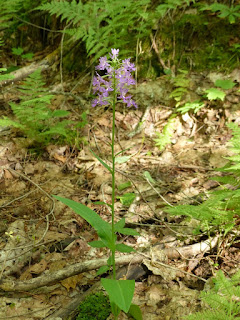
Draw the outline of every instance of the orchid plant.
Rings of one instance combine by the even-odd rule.
[[[117,233],[135,236],[140,235],[134,230],[129,228],[125,228],[125,219],[123,218],[115,223],[115,162],[116,158],[120,153],[115,154],[114,141],[115,143],[115,111],[117,102],[126,103],[128,107],[132,106],[137,107],[136,103],[128,92],[128,86],[135,84],[135,81],[130,73],[135,70],[134,64],[128,59],[120,61],[118,57],[119,49],[111,49],[110,60],[106,56],[99,59],[99,65],[95,68],[102,72],[106,69],[106,73],[102,77],[96,70],[96,75],[93,79],[93,91],[98,95],[93,101],[92,106],[112,106],[112,127],[111,158],[112,162],[111,167],[92,151],[93,154],[110,173],[112,177],[112,200],[111,205],[100,201],[99,204],[104,204],[110,207],[112,215],[110,224],[102,219],[96,212],[85,206],[72,200],[56,196],[54,197],[70,207],[90,224],[96,231],[101,240],[89,242],[89,246],[100,248],[107,247],[110,251],[110,255],[106,266],[101,267],[96,274],[102,274],[111,271],[111,278],[102,278],[101,282],[109,297],[114,318],[117,319],[121,310],[131,315],[135,319],[142,320],[141,309],[136,305],[132,304],[132,300],[134,292],[135,284],[135,280],[116,280],[116,265],[115,261],[116,251],[127,253],[134,251],[134,249],[122,243],[117,243]]]

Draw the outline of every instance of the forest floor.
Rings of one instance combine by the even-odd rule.
[[[118,267],[122,277],[136,279],[136,288],[133,302],[140,306],[144,319],[178,320],[202,307],[198,293],[206,287],[206,282],[220,269],[230,276],[240,267],[239,243],[231,242],[232,235],[215,234],[209,239],[207,234],[193,235],[192,231],[197,227],[197,221],[184,220],[182,216],[172,216],[163,209],[167,206],[186,203],[196,204],[201,202],[202,195],[217,187],[219,183],[209,178],[221,174],[214,169],[224,166],[227,161],[224,157],[230,155],[228,144],[231,134],[225,124],[234,120],[240,121],[240,94],[236,89],[228,90],[225,102],[219,101],[210,102],[196,114],[178,115],[174,121],[174,132],[170,142],[162,152],[156,145],[156,132],[161,132],[172,113],[173,100],[163,98],[170,92],[164,77],[156,80],[139,83],[135,93],[138,109],[128,109],[117,105],[116,120],[117,131],[116,152],[125,150],[121,163],[117,163],[116,182],[117,189],[116,210],[116,219],[125,217],[127,226],[134,228],[140,233],[139,237],[126,236],[123,240],[137,251],[124,263],[128,268]],[[0,229],[1,235],[0,246],[1,272],[0,295],[0,319],[73,319],[76,314],[73,310],[90,291],[100,290],[99,279],[96,275],[99,259],[108,257],[108,250],[92,248],[87,243],[98,238],[96,233],[80,216],[51,196],[56,195],[72,199],[88,206],[109,222],[111,218],[109,207],[94,203],[99,200],[111,204],[111,175],[92,154],[90,148],[107,162],[110,158],[111,126],[111,109],[91,108],[91,101],[85,100],[85,106],[79,106],[73,98],[63,94],[55,96],[52,107],[72,110],[76,119],[81,112],[88,109],[88,123],[84,129],[85,142],[80,140],[81,147],[51,144],[39,155],[30,154],[27,139],[15,130],[0,131],[0,208],[1,212]],[[192,88],[211,86],[210,76],[191,74]],[[6,102],[17,94],[14,86],[3,95],[1,109],[4,114],[9,114],[10,110]],[[80,95],[87,90],[91,79],[85,79],[85,83],[75,89],[74,95]],[[68,92],[74,83],[70,78],[64,85],[64,91]],[[129,203],[124,196],[128,192],[136,196]],[[138,255],[138,263],[134,265],[134,255]],[[122,313],[120,319],[128,319]],[[52,88],[59,83],[51,83]],[[86,262],[92,262],[90,267]]]

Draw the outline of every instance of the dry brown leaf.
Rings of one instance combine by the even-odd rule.
[[[58,261],[54,261],[50,263],[49,268],[50,272],[57,271],[63,269],[67,263],[65,260],[56,260]]]
[[[24,170],[25,174],[29,175],[27,174],[33,174],[35,170],[35,166],[34,168],[33,164],[29,163],[27,164],[26,165]]]
[[[44,241],[49,241],[54,240],[58,241],[66,239],[67,235],[66,234],[55,231],[48,230],[48,231],[44,239],[46,240]]]
[[[45,271],[47,267],[47,263],[48,264],[46,260],[44,259],[42,259],[39,263],[35,264],[29,268],[31,273],[35,274],[39,274]]]
[[[111,120],[108,120],[112,118],[108,116],[110,115],[104,115],[106,116],[102,116],[98,121],[98,124],[105,127],[109,127],[110,129],[111,125]]]
[[[51,156],[53,156],[53,158],[63,163],[67,162],[66,161],[66,157],[63,156],[56,153],[55,153]]]
[[[90,248],[86,241],[85,241],[81,239],[76,239],[76,240],[72,242],[69,246],[64,249],[64,251],[68,251],[68,253],[71,257],[75,258],[77,257],[81,257],[85,254],[90,250]]]
[[[32,279],[32,274],[40,274],[46,270],[47,266],[47,261],[43,259],[39,262],[40,263],[35,264],[32,266],[31,266],[21,274],[20,279],[21,281]]]
[[[4,175],[5,179],[13,179],[13,177],[11,173],[6,169],[4,169]]]
[[[75,289],[77,284],[79,283],[77,282],[80,282],[83,277],[83,275],[82,274],[76,275],[68,278],[61,281],[61,283],[69,292],[70,288]]]
[[[22,282],[23,281],[27,280],[32,279],[32,275],[30,271],[30,268],[29,268],[23,272],[20,276],[19,278]]]

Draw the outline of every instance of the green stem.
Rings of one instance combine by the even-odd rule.
[[[112,141],[111,146],[112,166],[112,207],[111,205],[112,213],[112,243],[114,243],[113,250],[111,251],[112,253],[112,265],[113,273],[112,275],[114,280],[116,280],[116,275],[115,256],[115,251],[116,253],[115,244],[115,230],[114,226],[115,208],[114,206],[115,202],[115,155],[114,151],[115,133],[115,110],[117,94],[116,89],[116,80],[115,73],[114,71],[113,78],[113,90],[114,88],[113,95],[113,101],[112,106],[113,110],[112,113],[113,113],[112,120]]]

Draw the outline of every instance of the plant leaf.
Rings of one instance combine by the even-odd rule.
[[[141,309],[140,309],[138,305],[132,304],[131,305],[128,313],[136,320],[143,320],[142,315]]]
[[[96,159],[98,159],[99,162],[111,173],[112,173],[112,169],[107,165],[109,164],[107,164],[97,155],[90,149],[91,153],[93,154]]]
[[[136,194],[134,193],[126,193],[121,196],[116,197],[121,200],[120,201],[123,205],[128,206],[130,206],[135,199],[136,198]]]
[[[107,292],[109,296],[110,301],[114,303],[122,310],[126,313],[128,312],[131,305],[131,302],[133,297],[135,285],[135,281],[133,280],[118,280],[108,279],[102,278],[101,281],[104,288]]]
[[[115,229],[115,231],[124,235],[140,236],[140,234],[138,232],[131,228],[118,228],[118,230]]]
[[[124,228],[125,224],[125,218],[123,218],[120,220],[116,223],[115,222],[114,228],[117,233],[119,231],[117,230]]]
[[[219,99],[223,101],[226,95],[225,92],[222,91],[216,88],[211,88],[204,91],[207,93],[207,98],[210,100],[214,100]]]
[[[136,250],[133,249],[133,248],[127,245],[120,243],[122,244],[116,244],[116,250],[117,250],[123,253],[129,253]]]
[[[226,90],[231,89],[237,84],[230,80],[219,80],[221,79],[215,81],[215,86],[219,87]]]
[[[100,275],[109,271],[109,267],[107,266],[104,266],[100,267],[96,274],[96,275]]]
[[[125,218],[123,218],[117,222],[114,227],[115,231],[116,232],[120,233],[124,235],[128,235],[139,236],[140,234],[136,231],[134,229],[128,228],[124,228],[125,224]]]
[[[23,48],[19,47],[17,48],[12,48],[12,53],[15,55],[19,55],[20,56],[23,52],[24,51]]]
[[[148,171],[144,171],[143,176],[144,174],[144,176],[150,183],[155,184],[156,184],[156,181],[152,178],[150,173]]]
[[[119,164],[125,163],[131,159],[131,156],[120,156],[122,157],[117,157],[115,158],[115,162]]]
[[[103,241],[92,241],[87,243],[92,247],[97,248],[101,248],[105,247],[105,245]]]
[[[121,191],[127,188],[131,187],[131,182],[129,181],[126,182],[119,185],[118,186],[118,190]]]
[[[69,199],[53,195],[54,198],[60,201],[71,208],[72,209],[89,223],[97,232],[102,241],[109,249],[113,249],[114,248],[114,244],[112,242],[111,226],[107,222],[100,218],[100,216],[94,211],[82,204]]]
[[[107,205],[108,207],[112,208],[112,205],[102,201],[95,201],[94,204],[101,205]]]
[[[125,245],[127,244],[122,243],[118,243],[117,245],[116,243],[116,250],[124,253],[129,253],[135,251],[132,247]]]

